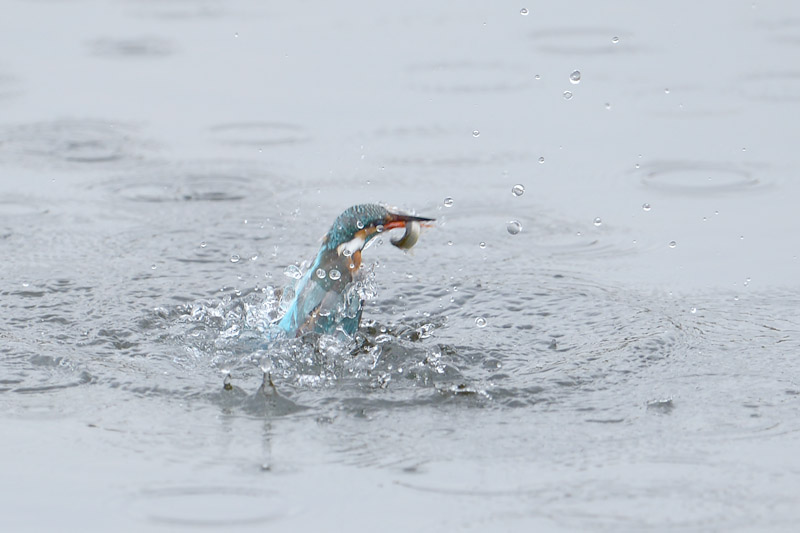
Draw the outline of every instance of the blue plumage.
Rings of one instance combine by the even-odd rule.
[[[373,237],[383,231],[406,226],[407,222],[431,221],[431,219],[392,212],[378,204],[362,204],[350,207],[337,217],[324,239],[321,247],[313,263],[296,285],[294,298],[286,313],[278,323],[278,327],[286,336],[300,336],[312,332],[330,334],[340,332],[350,337],[357,331],[363,307],[363,302],[356,289],[354,281],[361,264],[361,251]]]

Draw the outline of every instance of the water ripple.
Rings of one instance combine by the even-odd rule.
[[[652,163],[642,178],[642,182],[647,188],[680,194],[702,195],[719,194],[749,191],[767,186],[761,175],[760,169],[753,167],[737,166],[721,163],[690,161],[665,161]]]
[[[89,120],[58,120],[50,122],[40,122],[10,126],[0,127],[0,143],[4,148],[3,153],[14,162],[51,165],[63,164],[78,165],[105,165],[140,158],[146,144],[136,138],[136,131],[132,126],[109,121]]]

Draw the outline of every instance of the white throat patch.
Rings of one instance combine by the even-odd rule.
[[[343,255],[348,257],[353,255],[355,252],[359,251],[363,248],[365,243],[365,239],[361,236],[357,235],[355,238],[342,244],[337,247],[337,253],[341,256]]]

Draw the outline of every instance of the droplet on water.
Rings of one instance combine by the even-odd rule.
[[[236,254],[233,254],[230,258],[230,262],[234,263],[238,263],[240,260],[240,256]]]
[[[676,240],[675,242],[674,240],[669,242],[669,247],[671,248],[675,248],[677,245]]]
[[[600,217],[596,217],[593,221],[594,226],[598,227],[602,225],[602,221]]]
[[[573,97],[573,93],[569,91],[564,91],[563,96],[563,97],[565,100],[569,100]]]
[[[451,197],[446,197],[443,201],[443,205],[448,208],[452,207],[454,203],[454,199]]]
[[[516,197],[522,196],[524,193],[524,186],[521,184],[517,184],[512,187],[512,194]]]
[[[478,130],[474,130],[472,133],[474,137],[478,137],[480,135],[480,131]]]
[[[520,8],[520,13],[522,16],[526,16],[529,14],[529,10],[526,8],[522,8],[521,10]]]
[[[570,74],[569,79],[572,84],[577,84],[579,83],[581,79],[581,75],[580,71],[576,70]]]
[[[516,235],[520,233],[522,229],[522,226],[520,222],[516,220],[512,220],[507,223],[507,229],[508,233],[512,235]]]
[[[330,279],[335,281],[341,278],[341,273],[336,269],[331,269],[327,275],[331,278]]]
[[[651,207],[649,203],[645,203],[642,205],[642,209],[645,211],[650,211],[651,209]]]
[[[482,328],[486,326],[487,322],[485,318],[481,317],[477,317],[475,320],[475,323],[477,327]]]

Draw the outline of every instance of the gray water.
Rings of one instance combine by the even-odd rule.
[[[0,5],[0,314],[0,530],[5,531],[379,530],[598,531],[794,531],[800,516],[800,317],[797,118],[800,114],[800,7],[794,2],[399,2],[220,2],[208,0],[2,1]],[[355,346],[329,342],[278,350],[260,343],[259,328],[275,317],[277,295],[314,253],[335,216],[360,202],[385,202],[438,218],[409,255],[381,243],[363,253],[373,288]]]

